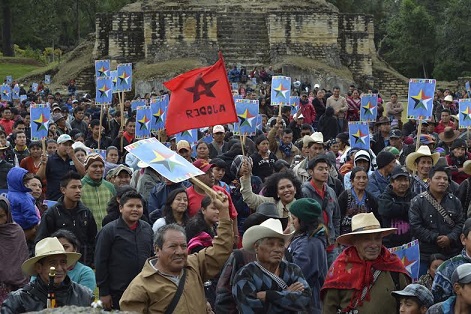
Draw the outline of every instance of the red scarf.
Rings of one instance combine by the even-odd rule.
[[[354,246],[350,246],[342,252],[334,262],[330,268],[323,286],[321,290],[321,298],[327,289],[353,290],[352,298],[346,310],[349,311],[354,309],[362,304],[361,296],[363,288],[372,286],[373,281],[373,274],[375,270],[403,273],[409,277],[408,273],[400,259],[395,254],[391,254],[387,248],[383,246],[380,254],[376,260],[370,261],[365,261],[360,258],[356,249]],[[370,288],[369,287],[365,299],[364,300],[369,301],[370,297]]]
[[[131,134],[126,131],[122,133],[124,134],[123,135],[125,139],[126,139],[128,143],[132,143],[132,142],[134,138],[134,134]]]

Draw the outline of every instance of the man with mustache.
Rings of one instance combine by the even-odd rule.
[[[80,257],[80,253],[66,252],[57,238],[48,237],[38,242],[35,247],[35,256],[25,261],[21,266],[23,273],[29,276],[38,276],[33,280],[22,288],[12,292],[2,305],[1,313],[22,313],[27,312],[40,311],[46,308],[47,304],[49,278],[50,266],[55,267],[54,288],[56,303],[56,307],[71,306],[88,307],[94,300],[93,293],[91,290],[79,284],[74,283],[67,275],[67,268],[76,263]]]
[[[449,175],[445,167],[435,167],[430,170],[428,178],[428,190],[414,197],[411,202],[411,207],[409,211],[409,220],[411,227],[413,236],[419,240],[420,248],[420,270],[419,275],[424,275],[427,271],[430,255],[436,253],[441,253],[448,259],[458,254],[462,248],[460,237],[465,218],[464,217],[461,203],[457,197],[447,191],[449,183]]]
[[[156,256],[147,259],[142,270],[128,286],[120,301],[120,310],[142,313],[207,313],[208,310],[202,282],[215,277],[219,272],[232,251],[233,241],[232,222],[229,215],[229,206],[228,197],[223,192],[219,191],[212,195],[214,204],[219,210],[219,224],[217,230],[217,235],[213,240],[213,246],[188,256],[187,243],[185,231],[182,227],[176,224],[164,225],[154,236],[154,247]]]

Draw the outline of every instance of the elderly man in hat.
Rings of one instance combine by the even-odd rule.
[[[97,224],[97,229],[100,230],[103,219],[107,213],[106,209],[108,201],[117,193],[113,184],[103,179],[104,167],[104,159],[98,154],[94,153],[88,155],[85,160],[84,165],[86,170],[86,174],[82,179],[82,203],[91,210]]]
[[[413,197],[421,193],[426,191],[428,187],[428,175],[431,169],[438,161],[440,157],[440,153],[434,153],[432,154],[430,149],[427,145],[422,145],[415,152],[411,153],[406,157],[405,164],[408,170],[416,174],[412,177],[411,188],[411,192]]]
[[[456,197],[447,191],[450,182],[449,175],[445,167],[435,167],[430,170],[428,174],[428,190],[418,195],[412,199],[409,214],[409,220],[411,227],[413,236],[419,240],[420,248],[420,275],[426,274],[430,255],[436,253],[440,253],[449,258],[459,253],[462,248],[460,237],[462,230],[464,219],[461,203]]]
[[[213,195],[213,203],[219,211],[219,223],[217,231],[218,236],[213,239],[213,246],[188,256],[187,241],[184,228],[176,224],[164,225],[154,237],[154,246],[156,257],[151,257],[145,262],[142,270],[129,285],[125,291],[120,301],[120,310],[144,313],[207,313],[206,300],[202,283],[216,276],[232,251],[233,243],[232,223],[229,216],[229,205],[227,196],[221,192],[217,192],[217,197]]]
[[[284,261],[285,244],[292,235],[283,233],[282,225],[279,220],[270,218],[259,225],[250,228],[244,233],[243,244],[244,250],[254,251],[256,255],[256,261],[250,263],[241,268],[236,275],[233,282],[232,293],[240,313],[281,313],[303,311],[307,311],[312,301],[311,288],[305,279],[299,266],[295,264]]]
[[[400,290],[406,287],[411,280],[401,260],[395,255],[389,252],[382,244],[382,238],[395,232],[397,228],[382,228],[373,213],[360,213],[352,217],[352,232],[340,236],[337,240],[340,244],[348,246],[334,262],[329,271],[321,291],[321,297],[323,301],[323,313],[329,314],[334,313],[378,313],[379,308],[383,314],[394,314],[399,312],[396,301],[389,291]]]
[[[37,276],[35,279],[19,290],[12,292],[2,305],[1,312],[2,314],[31,312],[44,310],[47,305],[48,292],[52,288],[55,294],[56,303],[56,307],[76,305],[75,306],[89,307],[94,299],[92,291],[86,287],[75,283],[67,276],[67,269],[79,260],[81,254],[73,252],[66,252],[58,239],[49,237],[42,240],[37,243],[35,249],[35,256],[25,261],[22,265],[22,271],[29,276]],[[53,278],[53,283],[51,288],[51,279],[50,275],[52,266],[55,268],[55,275]]]
[[[246,250],[242,248],[233,251],[226,262],[219,278],[217,286],[217,294],[215,304],[215,312],[233,314],[238,313],[236,304],[231,291],[231,284],[238,270],[247,264],[256,260],[255,252],[251,250]],[[275,204],[266,202],[261,204],[257,207],[256,212],[248,216],[245,220],[243,225],[244,231],[247,230],[253,226],[256,226],[271,218],[280,220],[282,225],[282,229],[288,232],[288,217],[280,217],[278,210]],[[285,253],[285,257],[287,260],[291,260],[291,255],[286,249]]]

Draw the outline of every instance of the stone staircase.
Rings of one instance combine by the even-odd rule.
[[[381,94],[382,94],[384,99],[389,99],[390,95],[394,92],[398,94],[398,99],[407,99],[408,91],[408,79],[399,74],[394,74],[386,70],[373,67],[373,76],[376,78],[375,83],[375,87],[379,89]]]
[[[255,66],[266,65],[270,63],[268,31],[267,24],[266,14],[261,14],[249,12],[240,12],[236,13],[230,13],[218,15],[218,23],[217,27],[219,47],[223,54],[227,68],[232,68],[232,65],[245,66],[248,72]]]

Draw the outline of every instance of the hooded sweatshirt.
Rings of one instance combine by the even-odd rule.
[[[11,213],[14,221],[23,228],[24,231],[32,228],[38,224],[40,220],[38,213],[35,206],[35,201],[32,195],[30,194],[31,190],[24,185],[23,180],[28,171],[20,167],[13,167],[9,172],[7,176],[8,193],[7,197],[10,202]]]
[[[356,163],[362,156],[368,158],[370,164],[369,168],[367,172],[368,176],[372,173],[371,168],[371,158],[370,154],[366,151],[365,150],[361,150],[356,153],[355,152],[354,163],[354,167],[358,166],[357,165]],[[345,190],[351,189],[351,187],[352,189],[350,175],[351,177],[351,171],[350,171],[344,175],[344,186]]]

